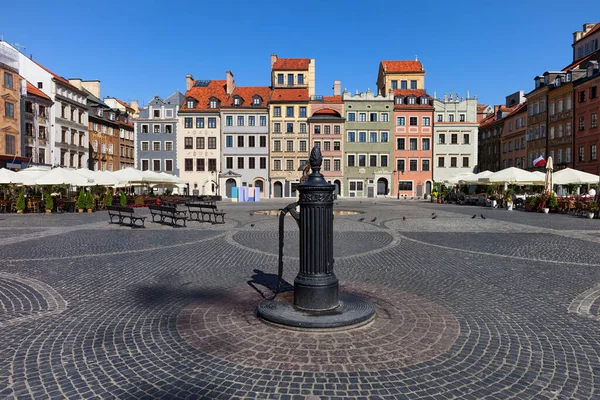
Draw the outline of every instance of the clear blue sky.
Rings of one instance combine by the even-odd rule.
[[[68,0],[56,2],[32,0],[7,2],[3,7],[0,31],[5,41],[26,46],[25,52],[60,76],[101,80],[101,95],[118,97],[126,101],[137,99],[143,105],[156,94],[166,96],[177,90],[185,91],[185,75],[190,72],[197,79],[225,79],[225,70],[231,70],[239,86],[269,85],[270,53],[285,57],[316,58],[317,94],[330,94],[333,81],[337,79],[350,91],[374,90],[379,60],[412,59],[417,55],[426,69],[426,89],[432,95],[435,90],[439,96],[452,91],[464,96],[468,90],[486,104],[501,104],[507,95],[522,88],[526,93],[533,88],[533,77],[549,70],[559,70],[571,62],[572,31],[581,30],[583,22],[600,22],[600,0],[580,0],[576,3],[531,0],[507,2],[457,1],[305,1],[301,2],[241,1],[157,2],[153,1],[84,3]]]

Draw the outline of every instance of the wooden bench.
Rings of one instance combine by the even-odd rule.
[[[118,221],[118,225],[125,225],[133,227],[145,227],[145,221],[146,217],[138,216],[134,214],[134,209],[129,207],[113,206],[106,206],[110,219],[109,223],[116,223],[112,220],[117,217]],[[129,219],[129,223],[125,223],[125,219]],[[140,220],[141,225],[135,224]]]
[[[187,215],[187,211],[178,211],[175,207],[171,207],[154,205],[148,205],[148,209],[150,210],[152,218],[152,222],[165,223],[165,219],[170,218],[170,225],[174,227],[178,226],[176,221],[183,221],[183,225],[180,226],[186,226]],[[159,217],[158,221],[154,218]]]
[[[220,223],[224,225],[224,217],[226,213],[221,210],[218,210],[216,204],[198,203],[186,203],[190,216],[190,220],[195,220],[199,222],[210,222],[214,224]]]

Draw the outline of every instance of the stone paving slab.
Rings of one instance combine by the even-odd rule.
[[[600,397],[600,347],[597,285],[600,281],[600,262],[595,261],[595,236],[582,233],[600,227],[600,221],[567,217],[423,203],[379,199],[375,201],[339,200],[339,209],[357,209],[362,215],[335,216],[336,272],[346,290],[362,294],[376,302],[380,315],[373,323],[357,330],[330,334],[285,332],[259,322],[252,312],[261,295],[253,288],[269,294],[276,278],[276,217],[250,215],[251,211],[282,208],[286,202],[269,200],[256,204],[224,204],[229,222],[222,226],[196,224],[182,229],[149,228],[145,230],[115,229],[107,224],[107,214],[69,215],[56,226],[48,226],[43,216],[30,218],[30,228],[46,235],[20,237],[15,242],[4,230],[0,245],[0,320],[35,313],[35,317],[0,327],[0,398],[86,398],[361,399],[592,399]],[[285,280],[293,283],[297,259],[286,257]],[[6,227],[22,224],[24,216],[2,215]],[[294,225],[288,223],[288,243],[295,241]],[[50,303],[59,306],[60,312],[44,313]],[[469,214],[483,213],[489,217],[472,221]]]

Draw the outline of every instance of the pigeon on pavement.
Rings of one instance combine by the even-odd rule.
[[[375,222],[377,219],[377,217],[375,217],[369,222]]]
[[[481,213],[481,218],[484,219],[486,219],[486,217],[482,214]]]

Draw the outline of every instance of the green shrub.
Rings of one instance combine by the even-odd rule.
[[[113,200],[112,193],[110,189],[106,194],[104,202],[105,204],[105,206],[112,206]]]
[[[77,202],[77,208],[80,209],[85,209],[86,207],[86,194],[83,188],[80,191]]]
[[[122,191],[120,194],[120,206],[125,207],[127,206],[127,200],[126,196]]]
[[[16,209],[19,211],[24,211],[26,206],[25,196],[23,192],[21,192],[16,202]]]
[[[95,203],[93,194],[89,191],[86,193],[85,204],[87,209],[94,209],[95,207]]]
[[[52,210],[54,206],[54,201],[50,193],[46,193],[45,198],[45,206],[46,210]]]

